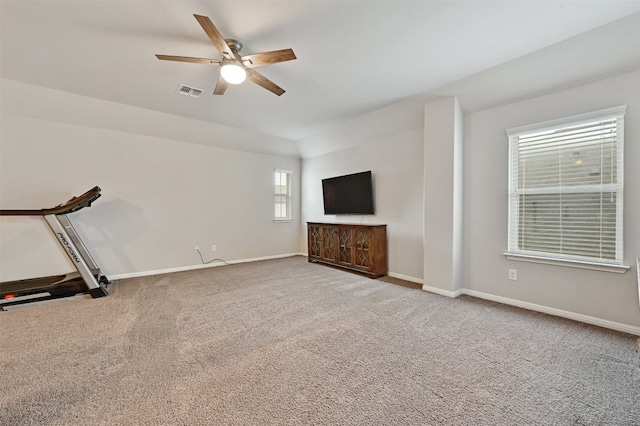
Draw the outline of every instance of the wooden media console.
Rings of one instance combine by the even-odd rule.
[[[386,225],[356,224],[344,224],[307,222],[308,262],[319,262],[360,272],[372,278],[376,278],[387,274],[387,252]]]

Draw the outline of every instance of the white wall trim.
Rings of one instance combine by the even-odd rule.
[[[627,105],[622,105],[618,106],[589,112],[551,120],[540,123],[535,123],[506,130],[508,137],[517,136],[534,131],[538,132],[553,130],[568,125],[575,125],[584,124],[598,120],[604,120],[612,118],[619,118],[625,116]]]
[[[423,284],[424,280],[420,278],[410,276],[397,273],[393,272],[388,272],[387,276],[403,280],[420,284]]]
[[[422,286],[422,290],[452,298],[456,298],[461,295],[462,295],[464,290],[460,289],[455,291],[450,291],[442,289],[435,287],[428,286],[424,284]]]
[[[629,266],[600,262],[592,262],[549,257],[535,256],[526,254],[512,253],[507,252],[502,254],[509,260],[546,264],[550,265],[565,266],[577,268],[594,270],[606,272],[624,273],[631,268]]]
[[[214,262],[207,264],[188,265],[179,267],[156,270],[152,270],[139,272],[109,275],[106,277],[111,281],[113,281],[122,279],[156,275],[193,270],[236,264],[243,263],[267,260],[298,256],[305,256],[301,253],[290,253],[288,254],[276,255],[253,258],[235,260],[225,261],[227,263],[218,262]]]
[[[630,325],[607,320],[572,312],[518,300],[467,289],[461,289],[454,292],[424,285],[421,287],[425,291],[453,298],[455,298],[463,294],[508,305],[548,314],[602,327],[635,335],[640,336],[640,327]]]
[[[455,291],[451,291],[429,286],[423,284],[421,279],[391,272],[387,274],[392,277],[422,284],[422,286],[422,290],[452,298],[456,298],[463,294],[479,298],[548,314],[606,328],[635,335],[640,336],[640,327],[620,323],[563,310],[485,293],[467,289],[460,289]],[[226,265],[223,263],[210,263],[212,264],[190,265],[180,267],[131,273],[112,275],[107,276],[110,281],[154,275],[208,268],[222,266]],[[286,254],[226,261],[227,265],[275,259],[297,256],[307,256],[303,253],[290,253]]]
[[[480,298],[497,302],[530,310],[544,313],[573,320],[614,330],[640,336],[640,327],[620,323],[568,311],[536,304],[503,297],[477,291],[464,289],[463,293],[470,296]]]

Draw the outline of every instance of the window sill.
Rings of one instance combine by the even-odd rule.
[[[553,265],[570,267],[616,273],[627,273],[625,272],[631,268],[629,266],[612,264],[602,262],[593,262],[574,260],[561,259],[549,257],[535,256],[523,254],[507,253],[503,253],[508,260],[512,260]]]
[[[279,223],[286,223],[294,221],[292,220],[294,219],[288,218],[281,218],[283,219],[278,218],[274,218],[274,222]]]

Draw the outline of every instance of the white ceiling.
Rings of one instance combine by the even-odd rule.
[[[307,138],[341,122],[419,94],[445,92],[454,87],[469,93],[488,87],[487,73],[495,69],[494,78],[509,79],[503,72],[522,73],[516,62],[546,50],[562,56],[561,42],[587,32],[640,11],[640,1],[535,1],[471,1],[302,1],[177,1],[57,1],[1,1],[1,78],[19,82],[296,140]],[[219,73],[219,66],[160,61],[153,55],[162,54],[219,58],[218,53],[192,14],[207,15],[225,37],[239,39],[244,45],[241,54],[292,48],[299,59],[260,68],[260,72],[287,91],[281,98],[250,82],[228,88],[224,96],[212,95]],[[605,53],[596,54],[611,70],[640,64],[638,30],[634,30],[626,45],[631,49],[609,59]],[[200,99],[181,96],[175,92],[180,83],[206,90]],[[564,70],[548,74],[560,75]]]

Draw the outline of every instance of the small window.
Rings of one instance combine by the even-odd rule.
[[[621,265],[623,260],[623,135],[625,107],[617,107],[601,111],[507,131],[510,144],[508,254],[590,263]]]
[[[291,210],[291,188],[292,170],[285,170],[277,169],[275,172],[275,209],[274,220],[285,221],[292,219]]]

